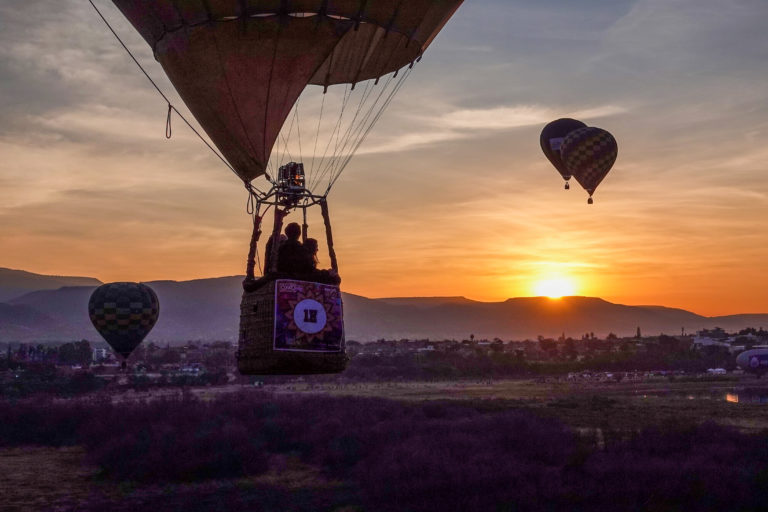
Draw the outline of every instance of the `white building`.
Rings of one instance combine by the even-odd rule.
[[[107,359],[109,355],[106,348],[93,348],[92,351],[92,360],[95,364],[103,361]]]

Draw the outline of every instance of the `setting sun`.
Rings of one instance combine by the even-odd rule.
[[[545,296],[554,299],[575,294],[575,286],[572,280],[565,278],[550,278],[548,279],[540,280],[534,284],[534,293],[538,296]]]

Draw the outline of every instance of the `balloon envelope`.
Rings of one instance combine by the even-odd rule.
[[[91,295],[88,306],[90,319],[97,330],[115,351],[126,359],[153,328],[159,316],[159,303],[155,292],[145,284],[130,282],[117,282],[105,284],[97,288]]]
[[[586,123],[570,118],[561,118],[547,124],[543,129],[540,136],[540,146],[545,155],[566,181],[570,179],[571,174],[565,166],[561,158],[561,146],[564,139],[569,133],[577,129],[586,127]]]
[[[169,0],[112,0],[152,48],[156,59],[160,63],[184,102],[243,181],[248,182],[264,173],[271,151],[286,118],[306,85],[352,84],[381,77],[415,61],[429,45],[463,0]]]
[[[607,131],[596,127],[584,127],[571,132],[564,139],[561,148],[561,157],[564,164],[570,173],[577,181],[591,196],[597,187],[611,169],[617,157],[618,151],[617,143],[614,137]]]

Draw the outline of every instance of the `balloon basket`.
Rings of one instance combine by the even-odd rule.
[[[588,199],[587,203],[591,205],[592,204],[594,203],[593,198],[591,197],[589,198]]]
[[[332,311],[326,315],[329,327],[336,326],[324,335],[332,337],[332,343],[317,343],[323,340],[323,332],[302,336],[297,325],[296,312],[282,310],[297,308],[302,301],[309,300],[316,304],[323,301],[318,290],[340,297],[338,286],[291,280],[278,280],[266,283],[257,290],[244,292],[242,297],[237,359],[238,370],[243,375],[294,375],[339,373],[345,369],[348,359],[344,349],[343,326],[339,299],[337,316]],[[289,300],[279,299],[286,294],[281,290],[290,286],[294,296]],[[304,292],[315,299],[301,298]],[[302,344],[301,339],[309,340]]]

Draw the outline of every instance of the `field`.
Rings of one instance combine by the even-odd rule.
[[[455,400],[486,404],[490,407],[508,407],[528,409],[545,416],[556,418],[575,428],[637,429],[642,427],[671,421],[688,422],[711,421],[736,428],[744,432],[768,430],[768,403],[760,403],[759,396],[768,399],[768,380],[759,380],[749,374],[740,377],[718,378],[693,378],[685,380],[663,377],[654,377],[637,381],[612,382],[581,380],[570,381],[564,378],[502,380],[415,382],[337,383],[294,383],[267,387],[276,394],[312,394],[381,398],[403,401]],[[206,399],[241,388],[223,386],[215,389],[205,388],[195,391],[199,396]],[[734,402],[741,395],[741,403]]]
[[[452,451],[482,451],[483,444],[499,443],[522,456],[517,466],[495,468],[509,479],[573,465],[575,443],[588,451],[585,459],[602,457],[647,429],[689,432],[696,423],[722,426],[725,430],[693,432],[691,436],[738,437],[765,442],[768,416],[759,396],[768,396],[768,384],[749,376],[689,379],[656,377],[624,382],[562,379],[357,383],[304,381],[264,386],[226,386],[138,393],[131,391],[107,397],[28,403],[26,412],[15,419],[30,422],[28,430],[42,429],[27,441],[19,432],[4,435],[0,456],[0,492],[3,496],[3,510],[338,510],[410,510],[451,509],[450,503],[422,501],[419,493],[434,492],[439,480],[468,479],[473,477],[449,472],[424,487],[406,488],[396,502],[387,502],[387,484],[409,476],[379,468],[376,483],[366,476],[374,465],[390,466],[407,452],[416,468],[423,466],[438,475],[450,460],[423,460],[413,453],[413,440],[392,433],[410,431],[422,443],[444,434]],[[251,437],[237,432],[238,402],[257,409],[275,403],[282,409],[279,414],[258,419],[260,427],[279,425],[277,437],[263,434],[254,453],[246,470],[218,461],[212,468],[195,466],[192,473],[157,473],[157,478],[136,478],[146,467],[135,468],[119,457],[135,458],[138,444],[175,442],[188,434],[182,429],[196,425],[179,451],[199,448],[217,437],[227,438],[227,444],[200,449],[232,456],[253,449]],[[91,441],[77,442],[65,436],[58,440],[45,443],[46,430],[34,422],[70,425],[66,407],[79,403],[86,409],[76,415],[86,416],[108,401],[113,424],[85,426],[93,438],[106,436],[104,428],[124,427],[110,446]],[[566,477],[555,488],[560,497],[551,510],[602,510],[617,499],[614,495],[580,502]],[[178,419],[182,433],[166,432],[148,441],[140,435],[148,429],[167,430],[172,423],[162,423],[165,409],[171,418],[175,406],[186,403],[201,410]],[[527,434],[499,441],[491,432],[486,440],[455,437],[477,430],[490,432],[500,424],[515,425]],[[494,504],[504,510],[535,510],[535,500],[504,494]],[[685,503],[662,493],[656,509],[675,509]],[[388,446],[391,451],[373,456],[356,443]],[[200,428],[211,411],[220,411],[223,419],[213,427]],[[481,500],[463,503],[459,510],[482,510],[490,504]],[[726,461],[726,470],[718,469],[720,479],[727,482],[728,468],[741,465]],[[532,493],[545,492],[540,483],[526,481]],[[596,470],[587,461],[581,470],[593,477]],[[309,423],[327,422],[312,433],[302,417]],[[535,451],[551,440],[553,451]],[[386,433],[375,430],[376,420],[387,427]],[[285,447],[283,437],[297,440],[294,446]],[[697,499],[695,489],[679,500]],[[729,497],[709,497],[715,506]],[[525,447],[525,435],[539,448]],[[556,452],[569,452],[561,461]],[[712,460],[702,464],[711,471]],[[663,477],[664,468],[653,467]],[[481,464],[482,458],[467,464]]]

